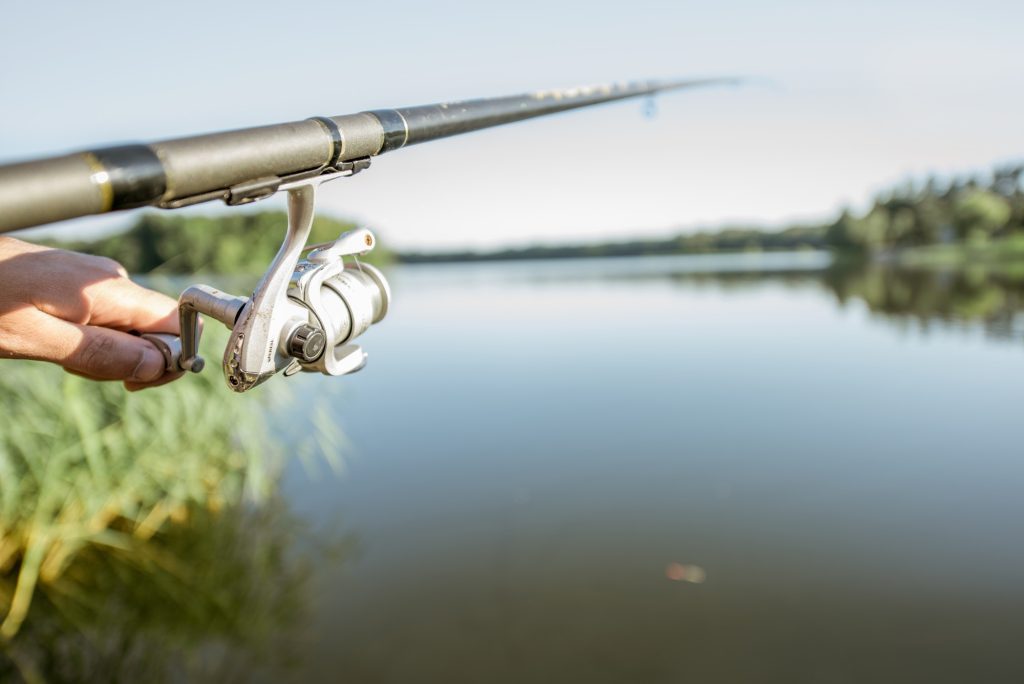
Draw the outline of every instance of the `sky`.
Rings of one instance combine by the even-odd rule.
[[[398,249],[439,250],[654,236],[737,223],[772,225],[827,218],[843,206],[864,207],[873,193],[908,177],[988,170],[995,163],[1024,159],[1024,2],[806,2],[801,0],[697,2],[421,2],[355,3],[317,0],[291,3],[248,2],[7,2],[0,19],[0,163],[120,142],[149,141],[326,115],[613,81],[672,77],[748,76],[746,85],[661,95],[654,116],[645,116],[643,102],[618,103],[420,145],[382,156],[364,174],[324,186],[318,199],[321,212],[361,221]],[[74,220],[58,226],[64,235],[90,235],[130,224],[131,213]],[[213,213],[238,210],[207,203],[189,211]],[[283,208],[283,200],[274,197],[255,208]]]

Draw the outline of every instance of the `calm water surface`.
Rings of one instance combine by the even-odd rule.
[[[290,464],[282,487],[291,510],[349,550],[312,567],[301,626],[281,630],[293,663],[285,678],[359,682],[1020,681],[1024,676],[1024,447],[1021,442],[1024,330],[1014,291],[970,274],[839,273],[819,254],[404,267],[391,271],[396,302],[388,320],[364,335],[371,363],[350,379],[302,377],[290,413],[277,429],[280,437],[307,441],[311,415],[340,424],[349,442],[341,475],[300,460]]]

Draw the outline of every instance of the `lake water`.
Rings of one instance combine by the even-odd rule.
[[[306,375],[282,381],[292,396],[270,421],[274,438],[312,456],[289,461],[274,503],[226,536],[196,528],[210,540],[271,538],[259,572],[237,571],[251,606],[273,592],[288,608],[252,628],[269,632],[269,645],[207,673],[208,680],[388,682],[906,682],[1021,681],[1024,677],[1024,429],[1024,286],[1002,274],[982,271],[926,271],[833,264],[827,255],[808,253],[396,267],[390,271],[395,300],[388,318],[361,338],[371,360],[363,372],[343,379]],[[233,634],[244,608],[224,604],[193,638],[181,622],[145,608],[145,595],[167,594],[187,615],[198,590],[137,589],[129,632],[144,629],[190,648],[193,659],[211,656],[210,635]],[[117,643],[108,622],[83,648],[44,635],[40,650],[56,661],[103,648],[119,663],[144,659],[128,635]],[[196,564],[196,577],[226,572],[196,541],[174,561]],[[341,458],[333,471],[316,453]]]
[[[293,462],[282,487],[295,514],[344,539],[350,552],[311,570],[306,618],[288,633],[293,678],[359,682],[1020,681],[1024,674],[1024,452],[1020,396],[1024,380],[1024,343],[1016,289],[985,275],[830,268],[828,256],[789,254],[405,267],[392,271],[395,304],[387,320],[363,336],[371,360],[365,371],[348,379],[302,378],[293,411],[306,416],[325,401],[350,442],[341,477]]]

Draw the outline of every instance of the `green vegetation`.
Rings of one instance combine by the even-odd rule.
[[[266,270],[283,240],[288,219],[283,212],[239,212],[219,217],[144,213],[128,231],[97,240],[55,243],[64,248],[113,258],[121,262],[130,273],[176,273],[259,274]],[[352,223],[319,216],[314,221],[309,241],[310,245],[333,241],[342,233],[355,227]],[[382,263],[391,259],[386,249],[378,245],[366,260],[371,263]]]
[[[93,383],[43,363],[21,362],[4,369],[0,384],[0,677],[4,681],[158,681],[182,672],[194,674],[209,666],[209,657],[243,649],[246,663],[271,655],[265,644],[296,613],[305,570],[290,548],[298,541],[296,526],[274,491],[286,455],[305,455],[312,451],[338,452],[339,437],[332,425],[301,426],[304,439],[286,447],[271,438],[266,421],[287,398],[285,385],[271,385],[245,396],[228,392],[219,373],[208,371],[158,389],[129,394],[117,383]],[[204,352],[216,359],[226,341],[226,331],[209,325],[203,337]],[[324,546],[305,542],[307,552]]]
[[[1024,166],[1017,165],[996,168],[989,180],[973,177],[957,178],[944,185],[931,178],[917,188],[912,182],[893,189],[876,198],[871,208],[860,218],[845,211],[826,228],[826,242],[833,248],[872,252],[888,249],[901,249],[940,244],[956,244],[968,249],[976,249],[996,240],[1024,237],[1024,190],[1020,184]]]
[[[222,387],[218,373],[202,373],[157,391],[128,394],[119,384],[90,382],[41,363],[22,362],[5,369],[0,382],[0,589],[0,607],[4,607],[0,638],[13,638],[26,616],[36,587],[53,585],[80,552],[91,546],[126,548],[135,539],[149,539],[168,521],[186,519],[192,506],[215,511],[240,500],[245,492],[257,498],[267,496],[283,455],[269,440],[261,418],[270,394],[236,397]],[[223,345],[225,335],[207,332],[203,340],[210,346]]]

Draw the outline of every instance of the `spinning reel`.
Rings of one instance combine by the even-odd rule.
[[[188,287],[179,297],[180,337],[167,334],[142,335],[161,350],[170,372],[201,371],[206,363],[198,354],[200,313],[220,321],[232,331],[221,363],[228,386],[237,393],[247,391],[281,371],[287,376],[303,370],[337,376],[361,370],[368,356],[353,340],[386,316],[391,298],[389,285],[380,270],[358,261],[358,257],[372,250],[377,240],[365,227],[344,233],[334,242],[317,246],[301,261],[314,218],[315,190],[321,183],[352,174],[352,169],[282,184],[278,189],[288,192],[288,229],[283,244],[250,298],[227,294],[203,284]]]

